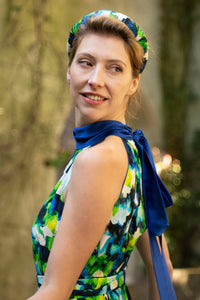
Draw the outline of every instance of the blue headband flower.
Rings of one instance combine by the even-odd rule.
[[[91,13],[85,16],[74,25],[71,30],[69,36],[68,40],[67,47],[68,56],[70,57],[71,47],[72,49],[72,44],[78,29],[81,24],[86,24],[88,19],[90,17],[94,18],[98,16],[105,16],[110,18],[114,18],[124,23],[131,31],[134,35],[139,45],[141,45],[144,51],[143,62],[143,64],[140,70],[140,74],[144,70],[146,63],[148,59],[148,44],[146,36],[139,26],[134,22],[127,16],[123,14],[116,12],[108,10],[100,10]]]

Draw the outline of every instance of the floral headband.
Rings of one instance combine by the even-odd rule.
[[[81,24],[86,24],[87,20],[91,17],[94,18],[98,16],[104,16],[117,19],[118,20],[122,22],[131,30],[135,37],[137,42],[141,45],[144,51],[143,62],[143,64],[140,70],[140,74],[144,70],[146,63],[148,59],[148,44],[147,39],[144,33],[138,25],[134,22],[127,16],[123,14],[116,12],[108,10],[100,10],[91,13],[85,16],[74,25],[71,30],[69,36],[67,46],[68,57],[70,57],[70,54],[72,46],[73,41],[75,37],[75,35],[78,29]]]

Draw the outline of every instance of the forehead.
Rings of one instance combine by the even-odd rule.
[[[88,53],[94,56],[103,57],[101,58],[108,59],[117,60],[121,59],[130,64],[130,60],[128,52],[125,46],[125,43],[123,39],[119,37],[107,34],[106,34],[89,33],[84,36],[79,45],[76,52],[76,55],[80,55],[82,53]]]

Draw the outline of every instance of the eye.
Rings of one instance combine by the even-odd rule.
[[[117,73],[123,72],[123,69],[121,67],[114,65],[116,66],[113,66],[111,67],[111,71]]]
[[[91,66],[92,66],[92,64],[89,60],[85,59],[80,59],[78,62],[79,64],[83,66],[88,66],[86,67]]]

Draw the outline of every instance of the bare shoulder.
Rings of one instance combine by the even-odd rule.
[[[69,188],[75,190],[83,195],[84,193],[84,198],[90,199],[92,198],[97,200],[95,201],[109,201],[106,199],[110,199],[110,204],[114,204],[117,200],[120,194],[128,168],[128,160],[126,150],[124,146],[123,141],[119,138],[115,136],[110,136],[101,143],[90,148],[86,149],[78,154],[74,162]],[[85,196],[90,194],[90,197],[85,197]]]
[[[114,168],[115,172],[118,170],[122,172],[127,169],[128,160],[126,150],[122,141],[121,138],[114,136],[109,136],[102,142],[81,152],[77,157],[75,160],[74,165],[75,168],[84,168],[93,170],[94,169],[99,169],[99,170],[103,169],[105,170],[110,168]]]

